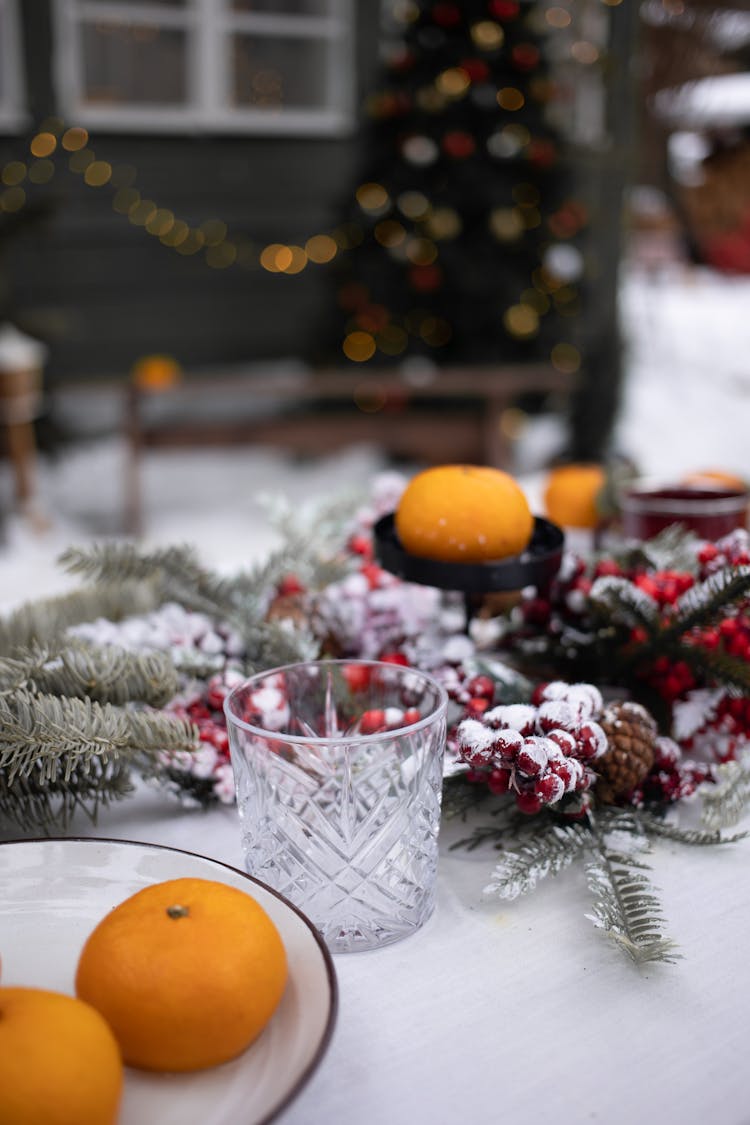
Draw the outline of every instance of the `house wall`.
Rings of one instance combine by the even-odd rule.
[[[211,269],[202,254],[185,258],[112,210],[112,187],[89,188],[60,159],[52,182],[33,194],[50,202],[50,216],[12,241],[0,264],[11,287],[11,314],[24,328],[49,342],[49,381],[122,376],[140,356],[155,352],[171,354],[188,367],[249,363],[268,358],[306,353],[329,298],[318,268],[309,268],[294,276],[271,274],[256,265]],[[128,135],[97,133],[90,136],[97,159],[135,166],[140,193],[195,226],[212,217],[226,221],[231,236],[263,246],[270,242],[299,242],[340,222],[340,204],[352,195],[358,151],[356,134],[338,138],[181,135]],[[34,125],[57,111],[51,73],[53,30],[48,0],[23,4],[27,84]],[[357,4],[356,71],[360,96],[376,64],[377,4]],[[0,136],[0,164],[28,155],[27,135]]]

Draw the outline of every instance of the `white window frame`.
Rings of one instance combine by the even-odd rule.
[[[0,41],[0,68],[3,72],[5,97],[0,97],[0,132],[19,131],[27,123],[28,115],[25,98],[25,88],[19,16],[16,0],[0,0],[0,7],[3,12],[3,35]]]
[[[229,0],[187,0],[184,8],[175,9],[148,2],[101,2],[97,0],[55,0],[56,44],[54,66],[58,102],[66,120],[94,129],[115,132],[131,131],[156,133],[197,131],[275,135],[342,135],[354,127],[354,0],[328,0],[330,15],[313,16],[271,12],[257,13],[232,12]],[[106,18],[185,30],[187,37],[187,93],[184,105],[136,105],[94,106],[84,101],[81,43],[82,23],[93,20],[106,22]],[[229,96],[231,35],[240,32],[265,37],[288,37],[326,44],[328,54],[326,107],[296,107],[270,111],[231,106]]]

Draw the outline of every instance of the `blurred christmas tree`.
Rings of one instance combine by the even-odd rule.
[[[342,231],[350,252],[337,256],[337,360],[381,363],[422,354],[441,364],[551,360],[561,371],[574,372],[581,361],[575,342],[583,259],[574,241],[586,223],[585,207],[573,196],[558,137],[548,120],[547,108],[557,94],[545,58],[543,29],[551,30],[538,5],[527,0],[389,0],[386,6],[383,71],[365,106],[367,125],[362,138],[366,154],[353,212]]]

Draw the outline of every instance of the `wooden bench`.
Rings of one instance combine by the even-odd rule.
[[[126,530],[136,536],[142,531],[141,457],[145,449],[253,443],[280,446],[303,454],[320,455],[362,442],[374,443],[392,455],[426,463],[467,461],[509,468],[511,460],[511,441],[502,414],[526,393],[570,395],[577,380],[545,364],[512,366],[422,368],[376,368],[278,373],[268,376],[244,373],[192,374],[166,389],[156,391],[129,384],[127,392],[127,426],[129,458],[126,486]],[[214,403],[229,399],[240,404],[228,417],[212,418],[206,409],[201,417],[200,399]],[[458,409],[463,402],[471,403],[471,409]]]

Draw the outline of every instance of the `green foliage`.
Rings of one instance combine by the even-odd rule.
[[[700,791],[703,801],[701,820],[706,829],[717,831],[738,822],[750,803],[750,775],[745,767],[736,761],[731,761],[717,767],[717,784],[702,786]]]
[[[150,761],[157,755],[194,750],[199,733],[190,723],[152,711],[139,711],[95,702],[90,699],[33,694],[23,689],[0,695],[0,821],[47,830],[53,825],[65,826],[75,809],[84,809],[93,819],[100,805],[124,796],[131,790],[131,768],[136,767],[147,773],[154,769]]]
[[[91,699],[95,701],[123,704],[135,699],[156,707],[162,706],[176,694],[180,682],[169,655],[159,652],[133,653],[113,646],[99,647],[75,640],[45,649],[36,645],[28,650],[18,650],[15,658],[0,659],[0,691],[25,689],[32,692]]]
[[[545,832],[526,841],[515,851],[505,852],[493,871],[491,879],[485,889],[485,894],[494,894],[503,899],[514,899],[533,890],[539,881],[549,875],[556,875],[569,866],[581,853],[588,843],[590,834],[585,826],[575,823],[567,825],[551,822]]]
[[[29,648],[36,643],[52,644],[61,640],[68,629],[75,625],[101,618],[117,622],[128,616],[145,613],[155,608],[158,603],[153,587],[144,582],[116,581],[76,590],[66,595],[26,603],[4,618],[0,618],[0,654],[9,655],[21,648]]]
[[[664,923],[660,902],[652,890],[648,874],[651,868],[638,857],[649,848],[648,838],[642,833],[636,816],[628,811],[611,810],[600,821],[592,819],[592,845],[586,867],[587,879],[595,900],[592,914],[587,915],[597,927],[602,928],[637,965],[655,962],[672,962],[680,957],[674,942],[661,933]]]

